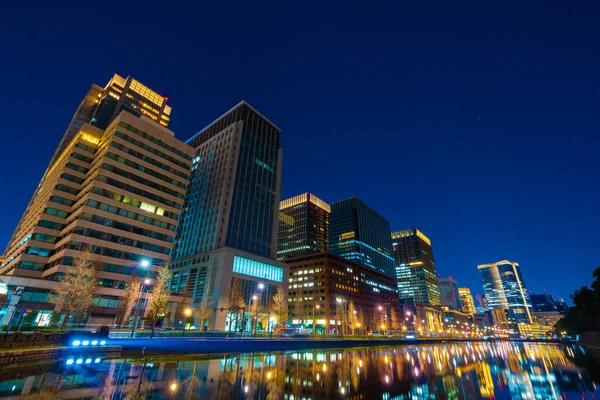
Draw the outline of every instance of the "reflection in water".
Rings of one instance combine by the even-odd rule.
[[[103,359],[93,356],[78,356],[47,363],[4,368],[0,377],[0,398],[39,399],[71,398],[128,399],[286,399],[290,400],[339,398],[396,400],[407,399],[572,399],[592,398],[600,392],[585,370],[578,368],[569,360],[581,349],[577,346],[505,342],[497,343],[478,343],[446,344],[381,348],[233,355],[218,358],[202,357],[152,357],[144,359]]]

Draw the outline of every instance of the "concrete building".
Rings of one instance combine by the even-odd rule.
[[[328,233],[330,206],[326,203],[310,193],[305,193],[280,202],[279,219],[279,230],[277,255],[279,259],[315,252],[328,252]]]
[[[396,274],[398,285],[398,292],[400,299],[412,299],[418,303],[424,303],[434,305],[440,305],[440,295],[434,258],[430,239],[418,229],[414,228],[391,233],[395,264]]]
[[[459,294],[457,282],[451,276],[446,278],[438,278],[438,282],[440,294],[440,298],[442,305],[450,307],[456,310],[462,310],[462,307]]]
[[[216,308],[223,309],[211,317],[203,329],[237,331],[250,328],[246,309],[238,319],[238,305],[229,302],[240,294],[247,309],[255,295],[267,308],[278,287],[287,292],[288,268],[276,260],[282,155],[280,145],[280,129],[243,100],[186,142],[195,149],[189,186],[170,266],[173,273],[171,291],[188,295],[195,304],[211,297]],[[232,292],[232,285],[241,292]]]
[[[462,311],[470,315],[474,315],[476,313],[475,304],[469,288],[467,286],[462,288],[458,288],[458,291],[462,308]]]
[[[342,321],[339,313],[335,314],[338,307],[344,306],[346,311],[350,301],[354,305],[360,326],[352,328],[376,330],[383,324],[391,325],[392,312],[396,320],[400,321],[400,307],[393,278],[371,268],[345,259],[331,253],[316,252],[285,259],[290,268],[289,291],[289,320],[294,325],[301,324],[318,332],[335,332],[341,327]]]
[[[494,263],[478,265],[481,274],[488,308],[494,310],[506,310],[507,318],[509,325],[516,331],[519,323],[531,324],[533,321],[531,303],[519,264],[506,260]]]
[[[390,222],[365,203],[356,197],[331,203],[331,212],[329,218],[329,251],[348,260],[361,264],[395,278],[394,260],[390,233]]]
[[[113,324],[117,315],[126,284],[136,276],[154,277],[153,267],[165,266],[169,260],[187,186],[193,153],[193,149],[175,138],[173,132],[145,117],[140,118],[123,111],[112,120],[105,130],[84,123],[47,171],[14,233],[5,253],[6,260],[0,267],[0,278],[8,287],[9,307],[3,310],[4,315],[3,324],[12,318],[15,311],[21,308],[33,309],[36,314],[34,320],[36,325],[48,325],[53,311],[60,312],[60,307],[48,301],[51,289],[71,267],[75,259],[88,249],[92,252],[98,270],[99,286],[86,322],[90,324]],[[143,259],[150,265],[147,271],[140,268]]]

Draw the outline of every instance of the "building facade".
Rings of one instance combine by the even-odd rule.
[[[356,197],[331,203],[331,212],[329,218],[329,248],[330,252],[346,259],[363,265],[390,276],[395,277],[394,261],[390,234],[391,234],[389,221]]]
[[[440,300],[443,305],[450,307],[456,310],[462,310],[462,305],[460,299],[457,282],[451,276],[446,278],[438,278],[438,284],[440,295]]]
[[[293,325],[301,324],[318,332],[339,333],[344,321],[339,311],[343,308],[347,312],[351,301],[356,312],[356,320],[353,328],[349,322],[347,328],[363,330],[376,330],[383,324],[390,325],[393,312],[398,321],[400,308],[395,287],[395,280],[387,275],[365,266],[330,253],[317,252],[285,259],[290,268],[289,283],[289,314],[288,318]]]
[[[541,294],[530,294],[529,296],[531,301],[532,307],[533,312],[549,312],[558,311],[558,307],[556,306],[552,295],[545,293]]]
[[[220,330],[248,329],[250,324],[237,318],[230,300],[238,294],[232,292],[232,285],[237,282],[235,290],[241,290],[245,304],[249,304],[260,288],[265,288],[270,300],[277,287],[287,290],[288,270],[285,265],[276,261],[280,188],[282,157],[280,145],[280,129],[245,102],[241,102],[186,142],[195,149],[188,191],[170,266],[173,272],[172,290],[189,295],[194,303],[199,303],[211,297],[217,308],[226,310],[215,314],[204,328]]]
[[[531,324],[533,322],[531,301],[529,297],[519,264],[506,260],[494,263],[478,265],[481,275],[488,308],[494,310],[506,310],[508,323],[515,329],[519,323]]]
[[[330,206],[326,203],[310,193],[305,193],[280,202],[279,217],[278,244],[277,255],[278,259],[283,259],[313,252],[328,252],[328,233]]]
[[[52,289],[83,252],[91,251],[98,271],[99,284],[87,324],[113,324],[119,311],[121,298],[126,294],[125,287],[136,276],[153,277],[152,268],[165,266],[169,260],[189,179],[189,172],[192,162],[193,149],[175,138],[173,132],[149,119],[136,117],[126,112],[122,112],[103,130],[86,123],[78,131],[46,173],[18,226],[5,254],[6,260],[0,267],[0,278],[7,286],[11,294],[20,296],[18,306],[13,304],[4,311],[4,323],[11,319],[17,308],[32,308],[37,314],[34,319],[37,325],[48,325],[52,311],[60,312],[60,306],[52,303],[49,298]],[[140,270],[141,260],[148,260],[149,270]]]
[[[430,239],[417,229],[415,228],[406,230],[394,232],[391,234],[395,263],[398,291],[400,299],[412,299],[416,302],[434,305],[440,305],[440,295],[434,258]]]
[[[473,316],[476,313],[475,304],[469,288],[467,286],[462,288],[458,288],[458,291],[463,312]]]

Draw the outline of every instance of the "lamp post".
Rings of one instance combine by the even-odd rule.
[[[186,308],[184,311],[184,318],[182,330],[182,337],[184,337],[185,333],[185,328],[187,320],[191,315],[192,314],[192,310],[190,308]]]
[[[315,305],[313,308],[313,333],[316,334],[316,324],[315,309],[320,309],[320,305]]]
[[[133,339],[135,330],[137,323],[137,319],[138,313],[140,306],[141,296],[144,289],[144,285],[149,285],[151,281],[150,280],[146,278],[140,285],[140,290],[136,304],[136,308],[134,314],[133,322],[132,325],[131,336]],[[150,262],[145,259],[140,262],[140,267],[144,269],[145,270],[150,266]]]

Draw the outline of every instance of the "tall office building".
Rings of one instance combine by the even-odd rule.
[[[399,296],[402,299],[410,298],[417,302],[435,305],[440,305],[440,296],[434,258],[430,239],[418,229],[415,228],[391,233],[394,254]]]
[[[331,212],[329,218],[329,244],[330,252],[354,262],[370,267],[389,276],[395,276],[394,261],[390,236],[391,232],[389,221],[356,197],[331,203]]]
[[[463,312],[472,315],[476,314],[475,304],[469,288],[468,287],[458,288],[459,294]]]
[[[171,107],[167,105],[167,98],[155,92],[130,76],[125,78],[115,74],[103,89],[100,85],[93,84],[76,111],[50,163],[51,166],[56,159],[79,131],[85,122],[104,130],[122,110],[138,117],[145,116],[168,128],[170,120]]]
[[[328,231],[330,206],[326,203],[310,193],[305,193],[280,202],[279,217],[279,230],[277,255],[279,259],[315,252],[326,252],[328,249]]]
[[[33,309],[36,313],[35,320],[38,325],[47,325],[53,311],[59,311],[60,307],[48,301],[51,289],[85,249],[92,250],[98,271],[99,285],[87,323],[96,324],[113,324],[119,311],[121,297],[126,294],[125,286],[135,274],[153,278],[152,268],[145,272],[139,268],[142,260],[148,260],[152,267],[163,266],[168,262],[173,245],[192,163],[193,148],[176,139],[173,132],[145,117],[139,118],[123,110],[104,130],[86,123],[82,125],[46,172],[7,247],[5,262],[0,267],[0,278],[8,287],[11,294],[17,293],[16,288],[23,288],[19,307]],[[10,319],[16,309],[4,309],[4,323]]]
[[[37,193],[50,169],[79,132],[84,124],[90,124],[103,130],[123,111],[138,117],[145,116],[167,128],[170,120],[171,107],[167,105],[167,98],[162,96],[141,83],[130,76],[125,78],[115,74],[103,89],[100,85],[93,84],[78,107],[60,141],[36,190]],[[35,198],[35,193],[27,207],[28,210]],[[15,239],[14,234],[9,242]]]
[[[507,314],[509,324],[514,327],[519,323],[531,324],[533,320],[531,314],[531,303],[521,271],[519,263],[504,260],[495,263],[478,265],[481,274],[483,283],[483,287],[488,308],[494,310],[505,310]]]
[[[529,296],[531,301],[533,312],[547,312],[558,311],[558,308],[555,303],[552,295],[545,293],[541,294],[530,294]]]
[[[280,143],[280,129],[249,105],[244,100],[186,142],[195,149],[188,191],[170,266],[173,271],[171,290],[175,292],[186,292],[198,304],[210,294],[218,308],[230,309],[231,288],[234,281],[239,282],[245,303],[249,304],[253,296],[260,296],[260,302],[268,302],[273,296],[277,288],[281,287],[287,291],[288,271],[284,264],[277,262],[277,238],[282,158]],[[232,317],[232,313],[224,311],[216,313],[208,322],[209,329],[237,330],[251,327]]]
[[[440,300],[443,305],[448,306],[456,310],[462,310],[462,307],[459,294],[457,282],[451,276],[446,278],[438,278],[438,284],[440,295]]]

